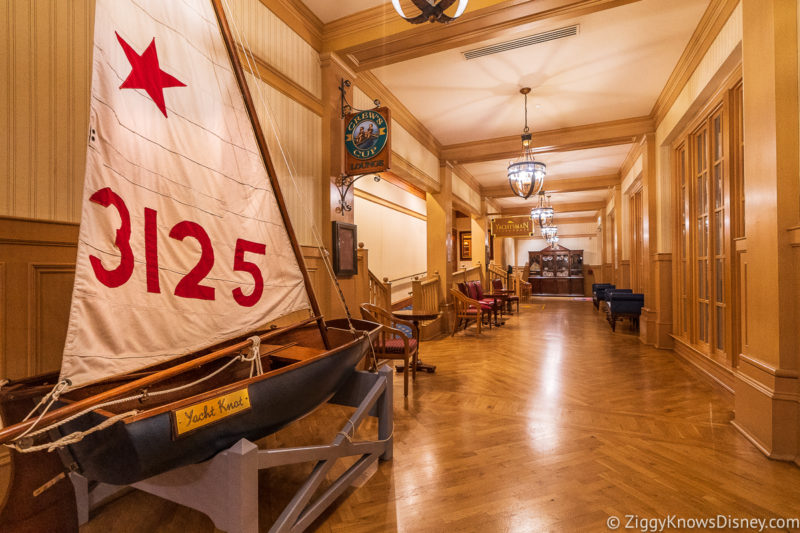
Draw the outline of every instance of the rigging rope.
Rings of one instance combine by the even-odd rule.
[[[329,256],[329,252],[325,249],[322,239],[314,222],[314,215],[308,202],[299,201],[298,204],[304,207],[307,216],[311,221],[311,231],[317,247],[320,252],[328,275],[336,286],[339,300],[345,312],[350,331],[356,337],[356,330],[351,321],[352,317],[333,269]],[[291,155],[282,147],[280,129],[274,119],[272,109],[262,92],[260,84],[255,84],[259,100],[262,106],[267,112],[267,118],[283,161],[298,200],[303,198],[296,180],[297,171]],[[236,35],[236,40],[240,43],[247,63],[247,67],[251,74],[262,83],[267,84],[260,75],[260,71],[256,66],[256,61],[246,36],[240,30],[228,0],[223,0],[233,31]]]
[[[186,384],[174,388],[151,392],[145,390],[141,393],[123,398],[112,400],[95,405],[50,425],[32,432],[52,404],[57,398],[53,399],[39,417],[25,432],[15,439],[12,444],[4,445],[24,453],[37,450],[32,448],[45,449],[40,446],[52,445],[56,443],[50,443],[36,447],[22,447],[18,442],[24,437],[33,438],[65,424],[96,410],[132,401],[160,396],[180,391],[197,385],[215,376],[233,364],[240,361],[251,361],[251,378],[253,366],[252,359],[242,354],[232,358],[218,369],[208,375]],[[35,407],[34,411],[40,407],[47,397],[53,395],[54,389]],[[93,428],[82,434],[87,435],[100,429]],[[79,441],[79,439],[56,446],[59,447]],[[108,428],[108,421],[104,421],[101,425]],[[261,367],[260,357],[257,366]],[[32,412],[25,420],[31,416]]]

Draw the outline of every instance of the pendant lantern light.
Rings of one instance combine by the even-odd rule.
[[[543,227],[546,226],[551,225],[554,217],[554,209],[550,204],[550,195],[547,195],[547,199],[545,202],[545,191],[542,190],[538,192],[539,198],[537,207],[532,208],[530,216],[535,223]]]
[[[526,199],[541,191],[546,173],[546,165],[540,161],[536,161],[533,155],[532,138],[527,119],[527,95],[531,92],[530,87],[521,88],[520,93],[524,95],[525,109],[525,126],[521,137],[523,149],[521,156],[517,161],[510,163],[507,169],[508,181],[513,193],[517,196]]]

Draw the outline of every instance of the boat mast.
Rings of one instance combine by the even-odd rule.
[[[234,41],[220,0],[211,0],[220,28],[237,82],[240,89],[262,158],[267,169],[269,177],[285,227],[289,236],[294,253],[304,281],[312,309],[317,319],[317,323],[326,349],[331,349],[323,317],[309,278],[303,256],[287,211],[284,199],[278,183],[277,176],[266,142],[240,61]]]

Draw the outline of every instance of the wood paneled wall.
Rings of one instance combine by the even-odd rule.
[[[74,274],[78,226],[72,223],[57,223],[0,217],[0,377],[14,379],[59,369],[66,331]]]
[[[322,231],[320,218],[321,192],[318,185],[322,171],[322,118],[289,97],[250,75],[246,75],[271,154],[283,195],[299,242],[305,245],[317,245],[313,232],[314,225]],[[280,142],[275,142],[276,136]]]
[[[46,1],[26,1],[0,0],[0,106],[0,215],[73,222],[79,221],[88,125],[91,47],[93,32],[94,0]]]
[[[258,0],[231,0],[225,3],[230,5],[229,22],[234,32],[238,30],[243,34],[246,42],[241,44],[248,46],[254,55],[263,60],[318,98],[322,98],[322,81],[319,54],[303,39]]]

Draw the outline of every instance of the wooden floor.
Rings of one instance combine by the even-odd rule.
[[[320,532],[454,532],[605,531],[608,516],[637,515],[642,518],[733,516],[751,518],[800,517],[800,467],[767,459],[731,426],[733,397],[670,353],[646,347],[623,324],[615,334],[590,302],[552,299],[523,304],[520,316],[511,317],[505,326],[476,335],[474,326],[454,336],[422,343],[422,359],[438,366],[435,374],[420,373],[405,400],[401,375],[394,379],[395,408],[394,461],[383,463],[363,487],[350,492],[311,529]],[[131,492],[99,510],[81,532],[210,532],[216,529],[204,515],[139,492]],[[273,446],[328,442],[338,430],[349,410],[326,405],[311,416],[259,444]],[[261,531],[267,530],[311,465],[266,471],[261,477]],[[366,427],[361,436],[375,429]]]

